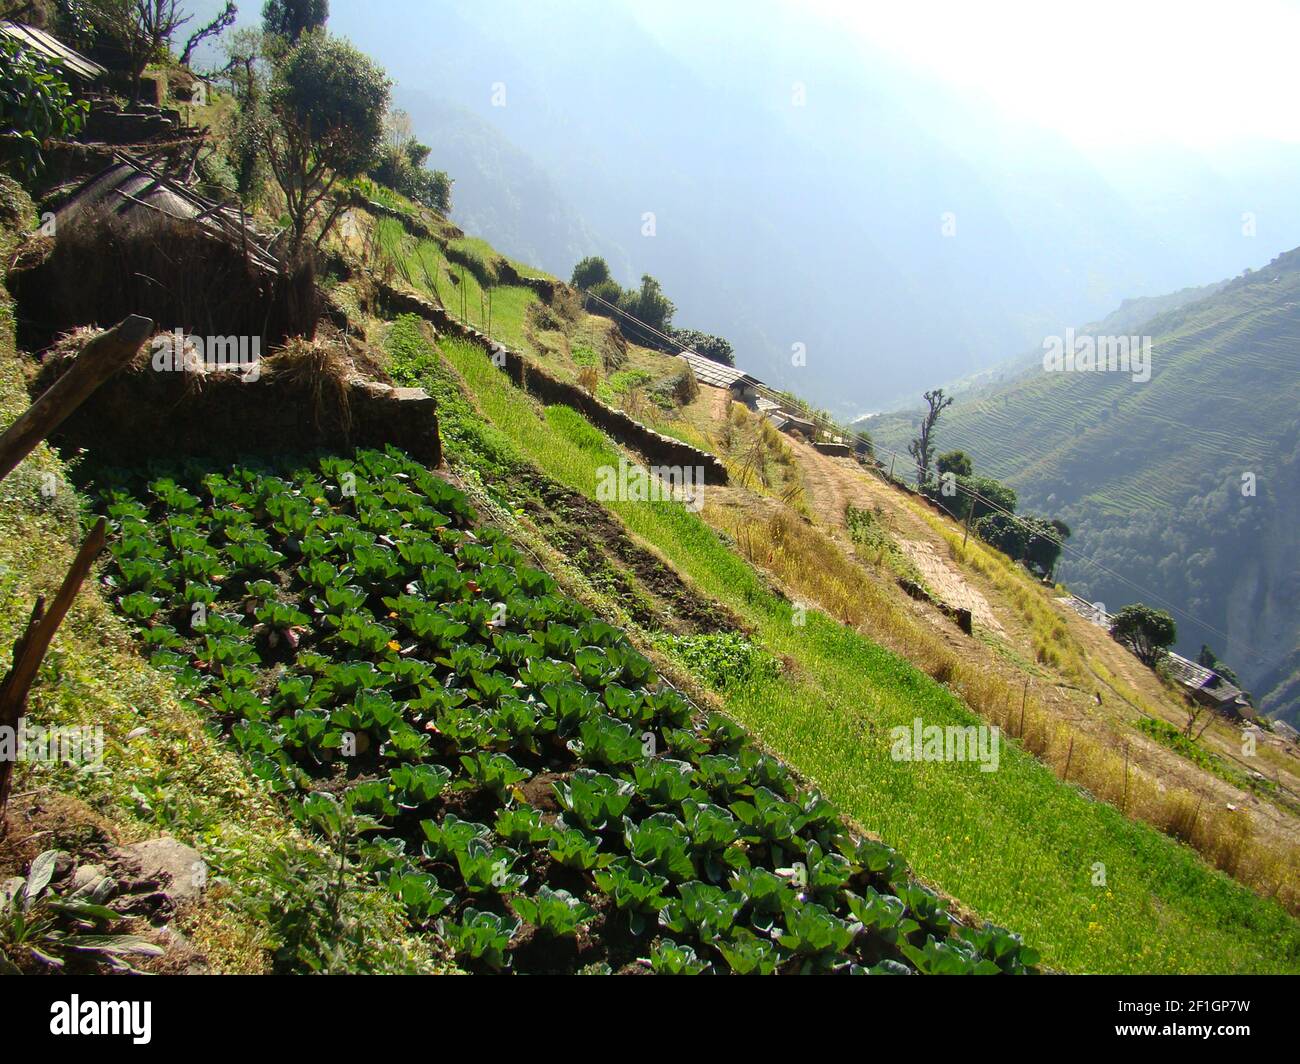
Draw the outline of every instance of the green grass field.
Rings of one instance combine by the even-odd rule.
[[[1032,758],[1004,745],[1000,771],[983,774],[972,764],[898,763],[890,758],[889,728],[920,717],[927,724],[972,724],[978,721],[953,694],[901,658],[813,611],[802,627],[793,624],[791,608],[697,516],[673,504],[610,503],[629,529],[654,546],[701,589],[743,616],[764,649],[796,663],[782,678],[733,686],[723,694],[730,711],[865,827],[901,849],[918,872],[986,917],[1019,931],[1043,951],[1046,964],[1076,972],[1300,971],[1300,927],[1282,909],[1207,867],[1192,851],[1064,784]],[[487,463],[482,480],[491,485],[491,461],[523,457],[569,488],[594,498],[598,466],[617,463],[619,451],[568,407],[549,407],[544,415],[471,345],[445,341],[441,353],[466,381],[489,424],[458,427],[453,409],[444,409],[446,443],[451,459],[472,468]],[[419,371],[415,354],[411,374],[445,391],[448,382],[433,369]]]

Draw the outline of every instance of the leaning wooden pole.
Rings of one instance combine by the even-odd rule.
[[[91,339],[83,348],[71,367],[33,403],[0,437],[0,480],[6,476],[44,439],[57,428],[96,390],[114,374],[130,362],[153,331],[153,321],[141,316],[131,315],[111,329]]]
[[[26,710],[28,694],[56,632],[70,608],[94,561],[105,545],[107,528],[105,519],[101,517],[84,540],[56,595],[47,610],[43,598],[38,599],[25,633],[16,644],[12,667],[0,685],[0,727],[13,729],[16,750],[16,735]],[[0,758],[0,833],[4,827],[4,813],[12,783],[14,760]]]

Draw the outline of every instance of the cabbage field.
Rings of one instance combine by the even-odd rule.
[[[170,673],[246,758],[254,775],[292,804],[301,823],[331,842],[343,836],[368,888],[400,901],[411,929],[430,935],[466,971],[720,973],[1024,973],[1037,963],[1036,953],[1003,928],[963,926],[887,845],[851,834],[834,808],[723,716],[699,712],[615,629],[565,594],[496,528],[481,525],[463,492],[391,448],[279,465],[195,466],[96,475],[99,505],[110,520],[112,563],[105,578],[117,607],[134,622],[154,665]]]

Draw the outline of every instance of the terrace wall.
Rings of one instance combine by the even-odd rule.
[[[685,443],[654,431],[623,412],[607,405],[576,385],[556,379],[522,356],[451,316],[445,309],[417,294],[382,284],[378,287],[380,299],[393,313],[411,313],[430,322],[437,331],[472,342],[496,359],[515,385],[527,391],[544,403],[565,405],[574,409],[617,441],[636,451],[651,465],[703,468],[705,485],[718,486],[728,484],[727,469],[717,457]]]

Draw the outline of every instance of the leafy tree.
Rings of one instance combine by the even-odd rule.
[[[1169,613],[1138,603],[1126,606],[1114,615],[1110,629],[1111,636],[1128,647],[1145,665],[1152,666],[1157,664],[1176,640],[1177,631],[1175,622]]]
[[[260,29],[246,28],[235,31],[224,42],[228,62],[217,74],[228,79],[229,91],[239,104],[227,146],[227,155],[235,172],[237,190],[245,200],[259,196],[268,175],[264,145],[271,124],[265,101],[269,91],[269,68],[266,59],[265,36]]]
[[[675,306],[663,293],[660,283],[650,275],[642,275],[640,290],[627,290],[620,301],[620,308],[654,330],[665,333],[671,325],[671,319],[676,310]],[[646,342],[656,345],[656,338],[652,336],[642,338]]]
[[[1068,525],[1058,519],[1047,520],[1039,517],[1030,516],[1025,519],[1031,529],[1024,553],[1021,559],[1026,565],[1040,573],[1045,578],[1050,578],[1054,572],[1064,542],[1071,534]]]
[[[734,367],[735,363],[733,346],[724,338],[693,329],[672,329],[669,334],[683,347],[721,364]]]
[[[372,60],[345,41],[320,33],[311,33],[285,55],[277,65],[269,94],[270,121],[266,126],[264,142],[271,169],[285,197],[292,230],[292,251],[299,252],[312,227],[317,226],[316,244],[330,231],[340,206],[318,221],[319,209],[339,179],[360,176],[372,165],[382,143],[391,83],[384,73]]]
[[[577,263],[572,272],[571,283],[574,287],[584,291],[592,288],[596,285],[611,280],[610,270],[607,263],[602,257],[594,256],[588,256]]]
[[[977,498],[968,498],[973,508],[972,521],[978,520],[988,514],[1004,511],[1015,513],[1018,502],[1018,496],[1014,489],[991,478],[978,476],[967,478],[959,478],[959,482],[964,484]]]
[[[418,141],[414,135],[409,117],[405,111],[397,110],[390,113],[385,122],[385,142],[377,164],[372,173],[375,180],[401,193],[411,199],[445,215],[450,212],[453,181],[446,172],[430,170],[425,166],[432,149]]]
[[[82,128],[89,105],[85,100],[75,100],[60,66],[9,38],[0,38],[0,153],[6,165],[30,180],[43,168],[44,161],[41,150],[47,140],[75,135]]]
[[[973,460],[962,450],[948,452],[939,456],[935,465],[940,475],[950,473],[958,477],[969,477],[973,475]]]
[[[926,391],[923,396],[927,404],[927,411],[923,414],[918,435],[908,444],[908,452],[915,460],[918,473],[918,486],[923,486],[931,480],[930,471],[933,464],[935,447],[933,437],[935,427],[943,411],[953,403],[953,398],[945,396],[941,388],[933,391]]]
[[[263,24],[265,31],[295,45],[303,35],[323,28],[329,17],[329,0],[267,0],[263,8]]]
[[[989,477],[960,475],[954,472],[952,482],[947,481],[949,471],[942,467],[946,455],[940,458],[937,467],[940,477],[921,488],[925,495],[944,509],[956,520],[965,521],[969,512],[972,524],[990,514],[1004,512],[1014,513],[1018,503],[1018,496],[1014,489]],[[951,483],[951,494],[947,492]]]
[[[1215,672],[1226,681],[1236,687],[1241,687],[1241,683],[1236,673],[1220,659],[1208,645],[1203,644],[1197,657],[1197,662],[1203,666]]]
[[[991,513],[979,520],[973,527],[979,537],[1014,560],[1019,560],[1024,557],[1029,545],[1030,531],[1018,520],[1011,516],[1000,513]]]

